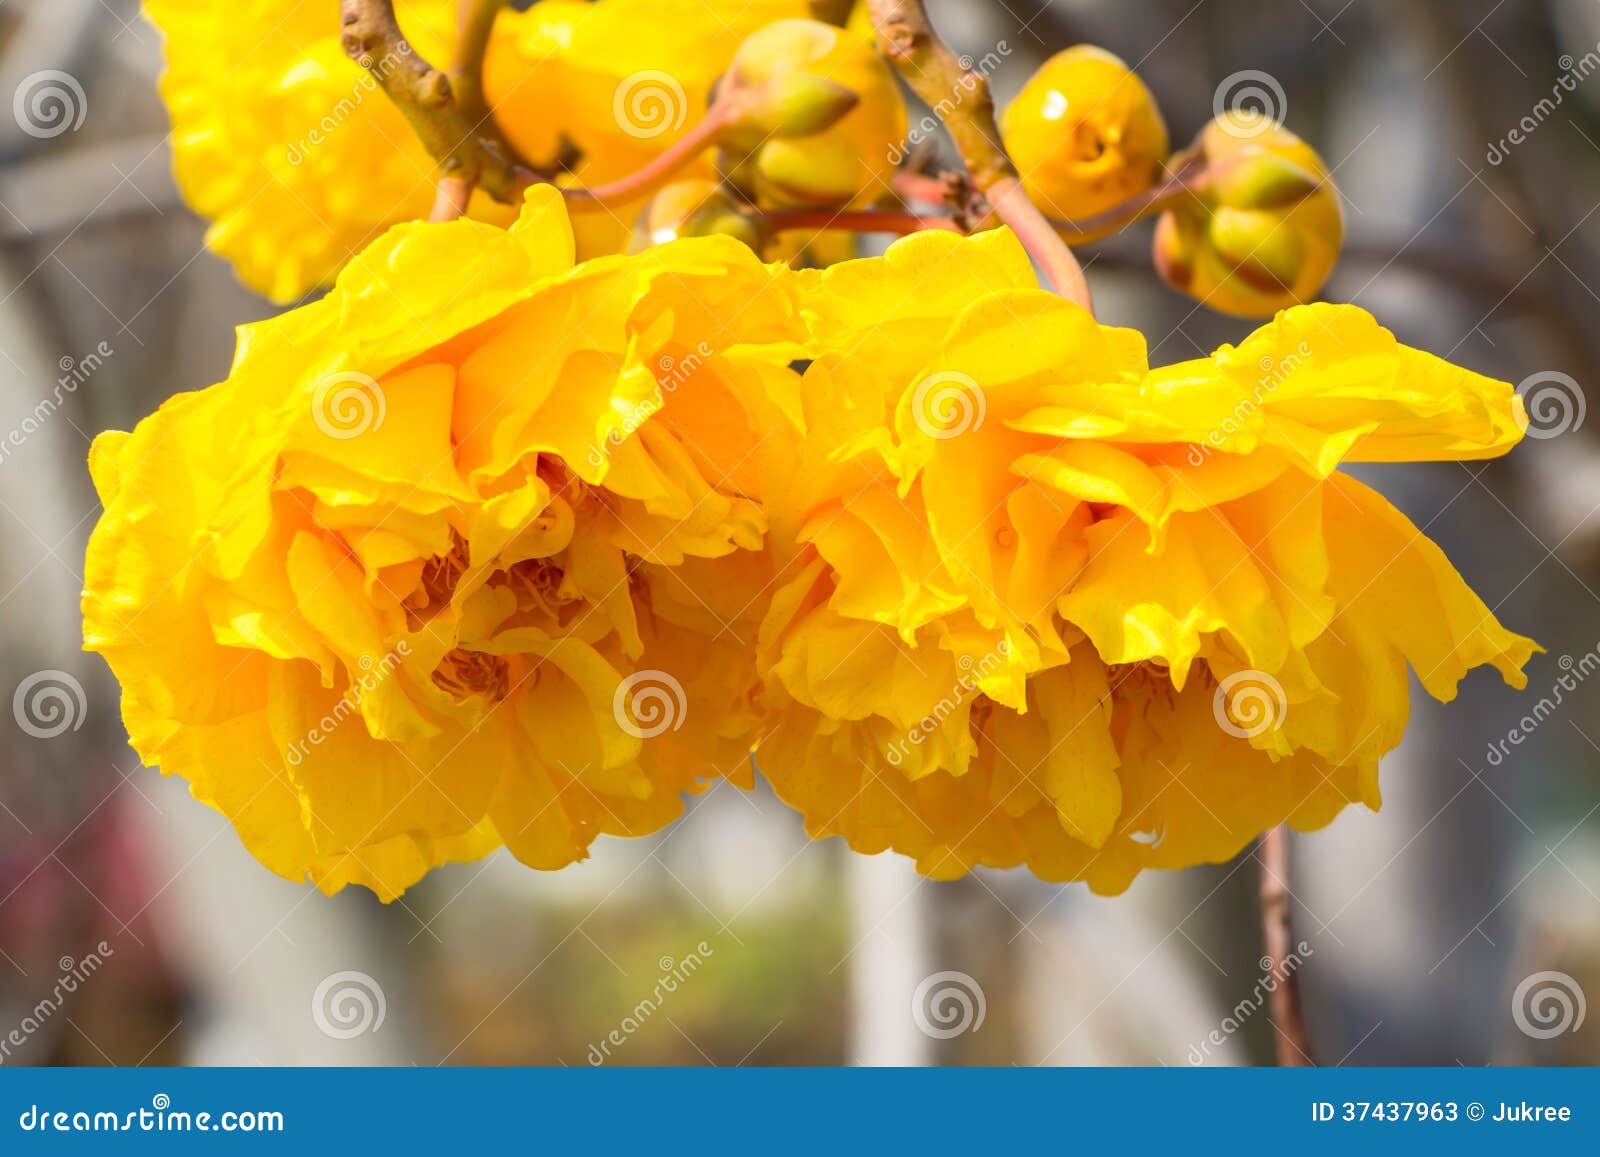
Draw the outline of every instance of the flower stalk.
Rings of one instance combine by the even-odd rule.
[[[577,211],[594,210],[632,201],[658,189],[684,168],[693,163],[700,154],[717,143],[719,135],[735,117],[737,109],[734,99],[725,97],[713,103],[704,117],[677,140],[639,169],[615,181],[591,188],[573,187],[561,189],[568,208]]]
[[[1288,828],[1281,824],[1262,834],[1258,850],[1260,869],[1260,908],[1265,959],[1270,963],[1270,974],[1275,981],[1270,998],[1271,1019],[1275,1030],[1275,1049],[1277,1062],[1280,1067],[1314,1066],[1304,1019],[1297,969],[1289,963],[1292,941],[1289,875]]]

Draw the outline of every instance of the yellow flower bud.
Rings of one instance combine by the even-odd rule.
[[[1158,222],[1154,244],[1155,264],[1164,280],[1220,312],[1249,317],[1269,316],[1278,310],[1311,299],[1325,283],[1336,262],[1342,241],[1342,216],[1334,186],[1319,155],[1297,136],[1257,112],[1233,111],[1216,118],[1202,132],[1192,150],[1216,174],[1207,185],[1174,201]]]
[[[833,76],[841,61],[841,30],[813,20],[786,19],[772,23],[749,36],[742,43],[719,87],[724,98],[735,97],[735,121],[721,134],[725,143],[751,152],[768,139],[811,136],[831,126],[854,108],[861,97],[849,87],[848,78]]]
[[[1117,56],[1093,46],[1079,45],[1055,54],[1029,80],[1002,116],[1002,133],[1007,150],[1020,171],[1026,193],[1050,216],[1076,219],[1102,212],[1153,186],[1160,178],[1168,150],[1168,131],[1153,96],[1141,80]]]
[[[752,91],[729,132],[729,139],[745,138],[756,146],[769,137],[790,138],[814,135],[833,125],[859,103],[859,97],[847,87],[830,80],[807,73],[795,73],[772,80]]]
[[[905,111],[893,73],[875,50],[870,32],[860,28],[843,29],[810,19],[780,19],[745,39],[722,83],[745,96],[745,109],[721,138],[730,155],[728,166],[764,207],[814,207],[869,203],[885,193],[906,131]]]
[[[699,177],[675,181],[657,192],[640,215],[629,248],[633,253],[683,237],[723,234],[735,237],[754,249],[759,250],[760,236],[755,224],[744,214],[718,182]]]

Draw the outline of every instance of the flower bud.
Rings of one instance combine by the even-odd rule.
[[[635,253],[678,238],[719,234],[730,235],[759,251],[761,237],[754,223],[740,209],[716,181],[694,178],[676,181],[659,190],[641,213],[635,227],[629,251]]]
[[[1054,55],[1029,80],[1002,116],[1001,128],[1006,148],[1021,174],[1025,191],[1048,216],[1076,219],[1102,212],[1153,186],[1160,178],[1168,150],[1168,132],[1156,102],[1145,84],[1117,56],[1091,45],[1078,45]]]
[[[1213,120],[1199,136],[1192,150],[1214,174],[1206,184],[1174,201],[1162,215],[1155,234],[1154,259],[1161,276],[1178,289],[1223,313],[1258,318],[1312,298],[1326,281],[1336,263],[1342,241],[1342,217],[1335,188],[1319,155],[1296,136],[1257,112],[1231,111]]]
[[[719,86],[718,101],[732,101],[734,120],[720,135],[725,144],[750,152],[771,138],[805,137],[821,132],[839,121],[858,104],[861,96],[849,87],[848,78],[834,76],[848,45],[842,30],[810,19],[781,19],[757,31],[742,42]]]
[[[720,85],[718,99],[734,102],[734,121],[718,137],[727,154],[726,169],[733,171],[764,207],[839,206],[876,200],[887,187],[906,128],[904,107],[892,72],[876,51],[870,33],[860,28],[844,29],[809,19],[784,19],[762,28],[743,42]]]

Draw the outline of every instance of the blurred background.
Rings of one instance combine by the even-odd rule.
[[[244,852],[227,824],[128,751],[108,671],[79,650],[83,546],[99,510],[83,464],[89,439],[226,374],[234,326],[272,312],[201,246],[203,226],[178,200],[169,174],[168,124],[156,94],[160,39],[129,0],[0,1],[0,105],[32,74],[57,69],[81,85],[82,119],[43,137],[0,111],[0,432],[0,620],[0,694],[54,689],[58,717],[0,716],[0,1064],[1251,1064],[1271,1061],[1252,852],[1227,865],[1144,877],[1114,901],[1007,872],[930,884],[897,859],[852,857],[835,841],[814,845],[770,794],[715,787],[659,838],[599,843],[593,860],[555,875],[527,871],[505,855],[439,870],[387,908],[357,889],[331,899],[268,874]],[[1600,1063],[1600,1012],[1583,1020],[1600,983],[1600,681],[1600,510],[1600,420],[1584,423],[1585,391],[1600,388],[1600,9],[1593,0],[934,0],[931,12],[957,50],[981,58],[1003,42],[1002,101],[1052,51],[1089,40],[1133,64],[1158,96],[1178,145],[1210,119],[1219,85],[1251,69],[1283,86],[1289,127],[1319,148],[1344,193],[1349,245],[1326,296],[1371,308],[1403,340],[1500,378],[1567,390],[1566,417],[1503,461],[1366,471],[1446,551],[1506,625],[1545,643],[1521,696],[1479,670],[1447,708],[1415,691],[1408,740],[1384,765],[1382,814],[1348,811],[1327,831],[1292,840],[1295,937],[1313,1047],[1321,1064]],[[1249,325],[1202,311],[1148,273],[1148,224],[1097,247],[1088,258],[1102,319],[1142,329],[1156,364],[1191,357],[1248,333]]]

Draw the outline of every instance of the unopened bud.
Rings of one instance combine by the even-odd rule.
[[[784,19],[762,27],[743,41],[717,87],[717,101],[729,107],[732,119],[721,134],[722,143],[751,152],[770,138],[804,137],[823,131],[840,120],[858,104],[861,97],[850,87],[848,75],[839,76],[850,42],[843,30],[814,20]]]
[[[732,236],[757,250],[760,243],[759,231],[750,219],[715,181],[695,178],[677,181],[664,187],[655,194],[639,216],[629,248],[630,252],[636,252],[680,238],[721,234]]]
[[[1105,211],[1148,189],[1160,179],[1168,150],[1168,133],[1155,99],[1141,80],[1117,56],[1093,46],[1079,45],[1056,54],[1035,72],[1002,115],[1003,142],[1020,173],[1028,196],[1050,217],[1078,219]]]
[[[759,203],[772,207],[828,207],[846,204],[857,195],[863,180],[863,164],[848,140],[773,141],[763,146],[754,159],[755,186]]]
[[[791,138],[811,136],[829,128],[856,107],[861,98],[848,87],[826,78],[807,73],[793,73],[775,79],[755,88],[741,91],[734,116],[721,136],[729,144],[755,148],[770,138]]]
[[[1229,112],[1217,118],[1200,134],[1190,155],[1203,159],[1212,179],[1172,202],[1158,223],[1154,245],[1155,264],[1163,279],[1219,312],[1258,318],[1314,297],[1330,275],[1342,245],[1342,217],[1335,189],[1320,156],[1294,134],[1257,113]]]
[[[718,86],[716,103],[728,108],[731,121],[717,137],[724,152],[724,169],[765,207],[836,206],[876,199],[887,187],[906,128],[904,107],[892,72],[876,51],[870,33],[803,19],[784,19],[762,28],[744,41]]]

